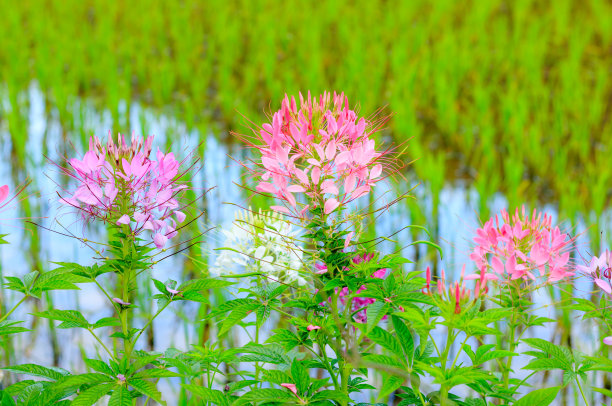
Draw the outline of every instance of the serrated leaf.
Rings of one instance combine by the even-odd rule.
[[[129,379],[128,384],[139,392],[143,395],[148,397],[160,403],[165,404],[161,398],[161,394],[157,388],[156,384],[152,382],[139,379]]]
[[[77,397],[72,401],[71,406],[93,406],[100,399],[104,396],[108,394],[116,385],[115,383],[102,383],[104,384],[97,385],[87,389],[79,393]]]
[[[1,369],[15,373],[24,374],[46,378],[53,380],[59,380],[63,378],[69,374],[69,372],[61,368],[53,367],[45,367],[34,364],[22,364],[1,368]]]
[[[89,328],[89,323],[81,313],[75,310],[65,310],[53,309],[45,311],[31,314],[40,317],[47,318],[53,320],[61,321],[59,328]]]
[[[191,384],[187,385],[181,385],[186,389],[200,398],[203,402],[211,402],[218,406],[228,406],[229,402],[227,398],[223,392],[216,390],[211,389],[201,386]]]
[[[551,388],[545,388],[532,391],[527,394],[514,403],[513,406],[549,406],[555,399],[561,387],[553,387]]]
[[[403,362],[405,357],[401,346],[396,338],[391,334],[380,327],[376,326],[366,335],[370,340],[384,348],[390,351],[395,355]]]
[[[132,406],[132,397],[129,391],[124,384],[116,387],[111,396],[109,400],[108,406]]]
[[[371,331],[373,327],[377,325],[380,321],[386,314],[389,307],[387,303],[381,301],[377,301],[367,306],[366,310],[367,320],[367,332]]]

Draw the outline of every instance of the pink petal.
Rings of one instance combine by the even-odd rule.
[[[497,273],[499,274],[503,274],[504,272],[504,266],[502,262],[499,258],[495,257],[493,257],[491,262],[493,270]]]
[[[339,206],[339,202],[334,198],[333,198],[326,200],[326,201],[324,205],[324,212],[325,214],[329,214],[333,211]]]
[[[351,231],[346,237],[344,243],[344,248],[348,248],[349,245],[354,235],[354,232]]]
[[[597,278],[593,280],[599,287],[607,293],[610,294],[612,294],[612,288],[610,285],[610,283],[598,278]]]
[[[158,249],[162,249],[165,245],[167,243],[168,239],[163,233],[156,233],[153,238],[154,243]]]
[[[119,225],[126,225],[130,224],[130,217],[126,214],[124,214],[124,215],[120,217],[116,224]]]
[[[379,177],[382,173],[382,165],[380,164],[376,164],[372,169],[370,173],[370,179],[375,179]]]
[[[603,339],[603,343],[607,345],[612,345],[612,336],[608,336],[610,337],[606,337]]]
[[[319,330],[322,328],[319,326],[311,325],[310,324],[307,328],[308,331]]]
[[[270,208],[275,211],[287,214],[291,214],[291,211],[287,208],[283,206],[271,206]]]
[[[0,203],[4,201],[7,197],[9,194],[9,189],[8,185],[3,185],[5,186],[0,187]]]

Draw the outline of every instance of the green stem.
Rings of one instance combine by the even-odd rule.
[[[441,360],[441,366],[446,376],[446,367],[448,359],[448,356],[454,340],[453,335],[453,328],[450,326],[448,326],[447,330],[447,338],[446,343],[443,354]],[[446,384],[442,384],[440,390],[440,406],[446,406],[448,403],[448,393],[450,388]]]
[[[26,295],[9,311],[4,315],[5,316],[0,317],[0,322],[4,321],[6,319],[30,296]]]
[[[135,337],[133,341],[134,346],[140,337],[152,323],[161,312],[167,307],[168,307],[171,302],[172,301],[168,301],[166,304],[159,309],[158,310],[155,315],[150,318],[144,326]]]
[[[576,381],[584,402],[586,406],[589,406],[589,404],[587,400],[583,390],[579,381],[579,379],[577,376]]]
[[[510,331],[509,348],[510,353],[515,351],[516,345],[515,341],[516,319],[516,313],[514,310],[509,324]],[[512,360],[513,356],[509,355],[502,375],[503,375],[504,388],[509,389],[510,372],[512,364]]]
[[[92,329],[87,329],[98,342],[106,351],[112,359],[116,359],[114,355],[102,341],[94,332]]]

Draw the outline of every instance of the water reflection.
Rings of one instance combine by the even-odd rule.
[[[64,232],[63,227],[77,235],[86,232],[89,239],[104,239],[104,230],[93,228],[84,231],[75,220],[74,213],[57,203],[57,185],[63,182],[56,167],[42,156],[59,163],[65,154],[72,154],[74,150],[65,140],[74,141],[76,150],[83,151],[80,140],[87,138],[76,133],[103,136],[112,125],[110,112],[97,110],[86,102],[75,103],[75,127],[80,129],[66,134],[55,111],[46,109],[43,93],[34,84],[28,92],[27,129],[27,160],[23,163],[24,171],[34,179],[29,192],[40,191],[40,197],[31,196],[29,200],[39,206],[38,222],[50,228]],[[203,169],[193,177],[194,184],[203,191],[215,186],[205,197],[206,218],[201,220],[201,229],[213,226],[229,226],[238,207],[248,207],[250,198],[239,186],[243,175],[240,165],[229,157],[242,158],[245,151],[236,146],[231,147],[218,141],[214,135],[188,129],[184,124],[164,115],[159,115],[133,102],[129,110],[130,132],[156,134],[156,145],[172,145],[180,157],[205,140]],[[444,252],[444,258],[436,260],[436,267],[457,276],[463,264],[470,264],[469,257],[472,236],[480,221],[476,212],[479,205],[477,193],[469,186],[446,186],[440,193],[435,232]],[[187,350],[190,343],[199,342],[193,323],[199,307],[194,304],[186,304],[163,314],[154,324],[154,350],[161,350],[171,347]],[[16,357],[12,362],[33,362],[45,365],[53,364],[53,346],[46,327],[35,324],[28,314],[34,310],[36,302],[30,301],[11,317],[16,320],[27,320],[26,324],[34,332],[16,336],[14,345]],[[21,221],[1,220],[0,234],[9,233],[10,246],[0,246],[0,264],[3,275],[23,275],[31,271],[31,252],[21,247],[30,247],[32,235],[24,230]],[[60,309],[79,309],[90,321],[111,315],[112,310],[93,284],[83,284],[80,291],[52,292],[53,305]],[[54,261],[91,263],[92,252],[76,239],[44,231],[40,235],[40,259],[44,265]],[[58,366],[72,370],[85,370],[80,361],[83,352],[91,357],[100,352],[93,338],[76,330],[57,330],[57,336],[61,349]],[[378,235],[390,235],[413,221],[409,206],[399,204],[389,208],[388,212],[374,222]],[[167,279],[184,280],[184,265],[189,259],[182,255],[172,257],[158,265],[152,272],[152,276],[163,281]],[[10,137],[7,126],[3,125],[0,139],[4,140],[0,146],[0,183],[8,183],[13,191]],[[408,247],[415,235],[406,228],[395,236],[408,258],[420,258],[430,263],[433,257],[426,246]],[[554,318],[551,296],[542,290],[536,298],[537,314]],[[205,236],[200,252],[210,254],[209,261],[214,261],[214,251],[222,242],[217,232],[211,232]],[[414,192],[426,217],[431,216],[433,203],[426,186],[420,186]],[[584,344],[597,342],[594,330],[581,328],[576,322],[573,327],[576,340]],[[591,289],[590,282],[582,279],[575,284],[576,294],[586,296]],[[506,206],[505,198],[499,195],[492,201],[491,210],[494,214]],[[586,248],[589,244],[583,221],[579,221],[573,233],[584,233],[580,245]],[[15,218],[21,215],[20,208],[14,205],[0,215],[4,218]],[[534,330],[536,336],[551,339],[554,333],[548,327]],[[394,192],[378,187],[376,193],[383,203]],[[14,303],[16,295],[6,291],[2,293],[3,303]],[[417,181],[405,181],[397,187],[401,191],[410,190]],[[385,242],[379,249],[386,251],[397,249],[391,242]],[[173,388],[168,387],[164,392],[167,399],[171,401]],[[409,269],[423,269],[421,264],[411,264]],[[246,341],[246,337],[238,337],[236,344]],[[556,217],[554,208],[546,211]]]

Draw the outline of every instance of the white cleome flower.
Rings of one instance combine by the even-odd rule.
[[[303,267],[302,261],[303,253],[298,240],[299,230],[295,230],[290,222],[285,219],[278,213],[263,213],[255,214],[245,211],[239,213],[229,230],[222,230],[225,237],[225,246],[220,251],[211,272],[224,275],[238,273],[239,269],[249,272],[261,272],[271,280],[275,281],[305,285],[307,281],[300,272]]]

